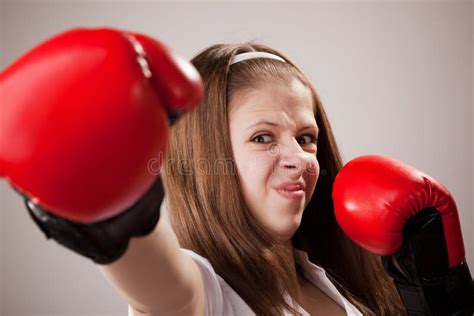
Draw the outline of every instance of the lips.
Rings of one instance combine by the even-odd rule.
[[[292,191],[305,190],[305,186],[304,182],[285,182],[287,183],[283,183],[275,187],[275,189],[279,190]]]
[[[305,184],[302,182],[288,182],[279,185],[275,187],[276,191],[282,196],[288,199],[293,200],[299,200],[305,196]]]

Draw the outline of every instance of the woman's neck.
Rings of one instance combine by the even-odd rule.
[[[303,287],[308,284],[300,270],[297,267],[295,259],[294,251],[294,247],[291,239],[284,243],[286,250],[287,250],[289,255],[290,255],[289,260],[290,267],[293,267],[292,270],[293,275],[296,277],[298,283],[297,294],[297,301],[300,302],[303,296]]]

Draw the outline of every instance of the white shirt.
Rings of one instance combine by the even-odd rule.
[[[247,304],[227,283],[224,279],[215,272],[211,264],[207,259],[188,249],[180,248],[184,253],[194,259],[198,266],[201,272],[204,284],[205,294],[206,316],[239,316],[256,315]],[[327,276],[324,269],[309,261],[308,255],[305,251],[294,249],[296,262],[302,267],[305,278],[331,298],[343,308],[348,316],[362,316],[362,313],[341,294]],[[300,305],[294,307],[305,316],[310,316]],[[129,304],[128,311],[128,315],[133,316],[133,312]],[[290,302],[288,293],[285,299]]]

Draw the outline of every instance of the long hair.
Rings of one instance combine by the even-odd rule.
[[[293,314],[299,314],[292,306],[296,301],[298,285],[296,271],[300,271],[300,266],[291,266],[286,248],[275,241],[264,227],[260,225],[246,205],[233,156],[229,128],[229,102],[240,93],[253,89],[263,82],[280,82],[287,83],[296,78],[311,91],[314,105],[314,114],[319,130],[317,158],[321,171],[314,193],[304,212],[301,224],[292,239],[293,246],[307,252],[311,261],[323,267],[338,290],[365,315],[405,315],[403,305],[391,279],[384,272],[380,259],[354,244],[341,230],[336,223],[331,195],[333,182],[342,165],[340,154],[328,120],[316,90],[297,65],[280,52],[261,44],[249,42],[238,44],[216,44],[202,51],[191,60],[203,79],[205,91],[202,103],[193,111],[184,115],[172,126],[163,177],[165,186],[169,220],[181,247],[190,249],[208,259],[217,273],[227,282],[258,315],[281,315],[285,309]],[[272,53],[285,59],[286,63],[264,58],[248,60],[229,66],[234,55],[252,51],[263,51]],[[291,302],[285,300],[284,293],[290,294]]]

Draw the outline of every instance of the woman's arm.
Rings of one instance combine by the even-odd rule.
[[[97,265],[108,281],[133,308],[135,316],[144,315],[205,315],[205,300],[203,284],[199,269],[193,259],[187,256],[181,251],[175,234],[166,220],[160,220],[152,233],[144,237],[131,239],[127,250],[121,258],[111,264],[103,265]]]
[[[111,282],[132,306],[149,314],[171,314],[202,315],[204,307],[203,288],[200,272],[193,261],[180,251],[176,237],[165,221],[159,221],[159,204],[164,193],[159,179],[150,168],[151,156],[165,153],[169,127],[181,113],[191,110],[201,102],[204,88],[199,73],[192,65],[158,40],[143,34],[109,28],[75,28],[52,37],[28,51],[0,73],[0,97],[7,124],[0,124],[0,143],[8,146],[0,146],[0,177],[5,177],[24,199],[29,214],[48,239],[53,239],[65,247],[93,260]],[[159,158],[153,169],[158,171],[162,162]],[[48,82],[48,89],[44,89],[44,82]],[[32,94],[38,98],[24,98]]]

